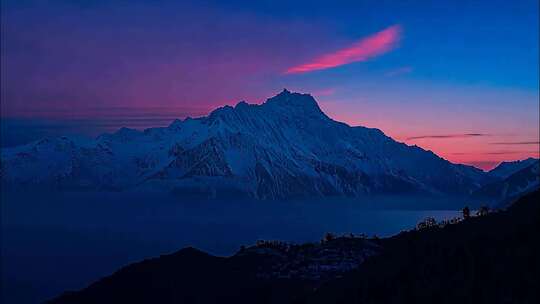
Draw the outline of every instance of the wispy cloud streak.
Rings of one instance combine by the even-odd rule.
[[[485,154],[492,155],[499,155],[516,154],[531,153],[535,153],[535,151],[494,151],[492,152],[485,152]]]
[[[486,152],[460,152],[450,153],[453,155],[498,155],[517,154],[537,153],[539,152],[537,151],[490,151]]]
[[[524,141],[522,142],[497,142],[489,143],[492,145],[539,145],[540,143],[540,141]]]
[[[408,137],[407,140],[428,139],[447,139],[460,138],[479,137],[486,136],[490,136],[490,134],[478,133],[466,133],[464,134],[455,134],[435,135],[424,135],[420,136]]]
[[[310,62],[292,67],[285,71],[285,74],[289,74],[304,73],[319,70],[331,68],[354,62],[364,61],[388,52],[396,47],[401,35],[402,29],[400,25],[394,25],[358,41],[351,46],[332,53],[321,56]]]

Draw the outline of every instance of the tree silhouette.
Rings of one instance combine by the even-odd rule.
[[[434,217],[428,217],[418,223],[417,226],[417,230],[420,230],[428,228],[437,226],[437,223]]]
[[[463,219],[465,220],[469,218],[470,216],[470,210],[468,206],[466,206],[462,209]]]
[[[484,216],[488,214],[489,212],[489,208],[486,206],[484,205],[483,204],[477,212],[476,215],[479,216]]]
[[[324,241],[327,242],[331,241],[335,239],[335,235],[329,232],[327,233],[326,233],[324,237]]]

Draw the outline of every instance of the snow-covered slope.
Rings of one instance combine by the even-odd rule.
[[[478,199],[484,200],[497,207],[507,207],[511,202],[527,193],[531,192],[540,188],[540,161],[537,159],[532,159],[533,161],[526,167],[514,173],[502,180],[487,184],[473,193],[472,197]]]
[[[481,170],[468,166],[452,164],[429,151],[395,141],[376,128],[354,127],[332,120],[321,111],[313,97],[307,94],[291,93],[286,90],[260,105],[241,102],[234,107],[226,106],[215,110],[207,117],[174,121],[168,127],[147,129],[143,131],[123,128],[112,134],[101,135],[96,140],[86,140],[64,137],[48,139],[1,151],[1,182],[9,187],[42,187],[58,189],[94,189],[102,190],[139,189],[153,189],[159,191],[174,191],[184,195],[199,194],[214,196],[245,195],[263,199],[302,196],[353,196],[372,193],[432,193],[469,194],[485,183],[488,177]]]
[[[492,176],[497,178],[504,179],[521,170],[540,160],[533,158],[528,158],[526,159],[508,162],[502,162],[496,167],[488,172]]]

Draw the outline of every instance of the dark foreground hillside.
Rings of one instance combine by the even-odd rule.
[[[326,285],[307,297],[304,303],[540,303],[540,246],[538,233],[540,229],[540,194],[538,190],[519,199],[506,211],[478,218],[472,218],[459,224],[418,232],[404,233],[384,241],[384,250],[382,254],[367,261],[357,270],[340,279]]]
[[[278,243],[263,243],[243,250],[229,258],[214,257],[194,249],[185,249],[173,254],[130,265],[80,291],[62,295],[50,303],[540,303],[540,249],[538,233],[540,226],[540,192],[536,191],[520,199],[506,211],[468,219],[461,223],[402,233],[389,239],[369,240],[358,238],[336,238],[320,244],[289,245]]]

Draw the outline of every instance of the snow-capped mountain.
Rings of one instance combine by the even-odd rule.
[[[496,167],[488,172],[492,176],[498,178],[504,179],[521,170],[533,164],[534,163],[539,161],[539,159],[532,158],[529,158],[521,160],[506,162],[502,162]]]
[[[519,164],[532,159],[527,167],[523,168],[503,179],[486,185],[473,193],[472,197],[475,198],[485,200],[493,205],[497,207],[507,207],[513,201],[525,194],[531,192],[540,188],[540,160],[532,158],[521,161]],[[512,162],[515,164],[518,162]]]
[[[19,147],[1,149],[1,181],[8,187],[42,187],[58,189],[87,189],[100,190],[153,189],[159,191],[173,191],[184,195],[197,194],[214,196],[233,195],[245,195],[263,199],[286,198],[301,196],[354,196],[362,194],[395,193],[469,194],[486,183],[489,178],[484,172],[473,167],[453,164],[426,150],[394,141],[378,129],[350,126],[333,120],[323,113],[312,96],[284,91],[259,105],[240,102],[235,107],[227,106],[215,110],[205,117],[173,121],[168,127],[147,129],[143,131],[123,128],[113,134],[105,134],[91,140],[63,137],[43,140]]]

